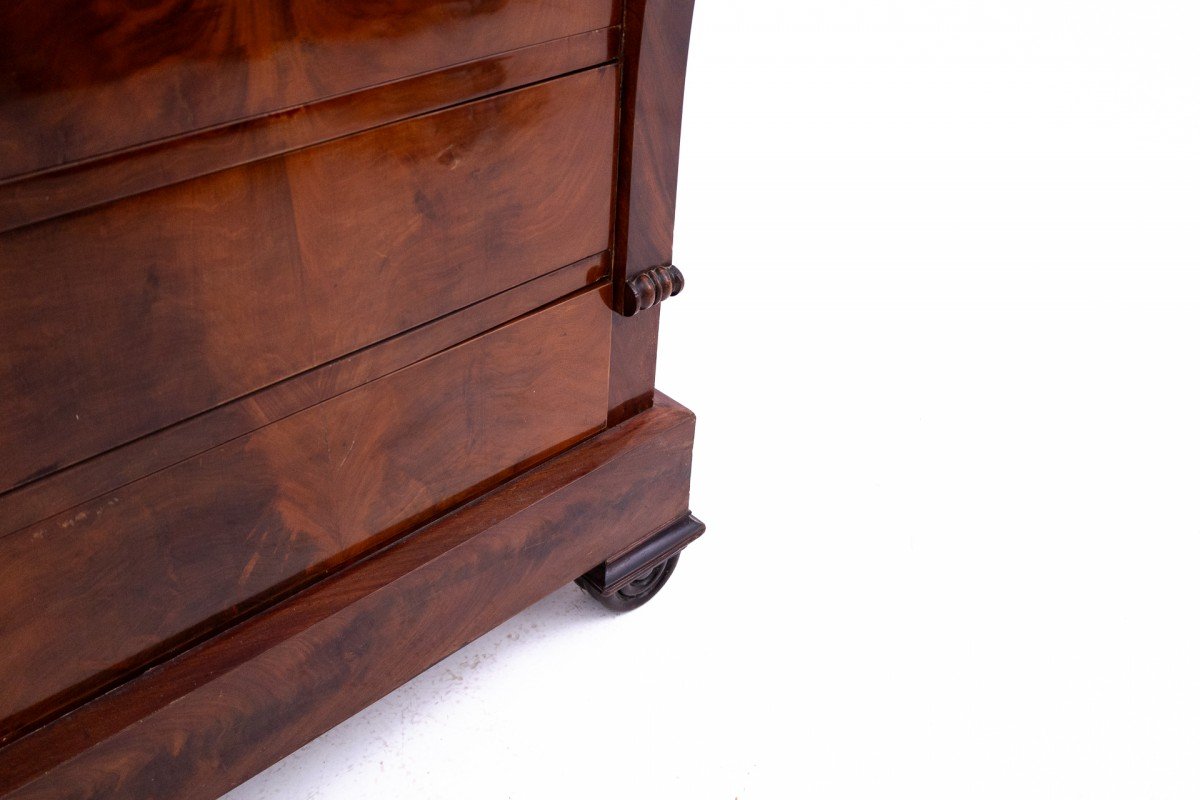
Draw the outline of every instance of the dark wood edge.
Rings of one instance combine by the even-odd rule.
[[[379,127],[528,86],[615,61],[619,47],[619,27],[609,27],[535,45],[344,94],[266,115],[143,145],[96,158],[0,181],[0,233],[216,172],[312,146]]]
[[[694,415],[660,393],[651,410],[600,433],[473,502],[392,543],[220,635],[0,749],[0,798],[7,800],[59,797],[215,798],[411,678],[429,666],[608,557],[625,551],[687,509]]]
[[[608,423],[614,424],[646,409],[652,403],[657,345],[658,311],[657,304],[633,316],[626,311],[627,296],[625,288],[630,278],[652,268],[671,264],[684,88],[694,0],[627,0],[625,4],[621,60],[622,73],[613,247],[614,306]]]
[[[707,527],[689,512],[682,517],[644,540],[622,554],[609,559],[580,578],[590,584],[596,591],[605,596],[611,596],[632,582],[635,578],[672,558],[701,536]]]
[[[682,273],[676,265],[660,265],[643,271],[627,279],[624,290],[623,314],[628,317],[650,309],[669,298],[677,295],[683,290],[685,283]]]
[[[40,523],[52,516],[109,492],[402,368],[486,332],[521,315],[606,280],[609,270],[608,253],[598,253],[444,316],[123,445],[25,485],[0,493],[0,538]]]

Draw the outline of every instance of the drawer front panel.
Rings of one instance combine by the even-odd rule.
[[[463,63],[444,70],[420,74],[237,123],[165,140],[153,144],[0,183],[0,233],[224,170],[464,103],[616,61],[620,45],[620,28],[613,26]]]
[[[0,491],[24,483],[608,248],[611,219],[617,70],[603,67],[149,193],[0,236],[0,453]]]
[[[0,736],[70,703],[172,647],[200,636],[262,601],[420,523],[602,427],[606,420],[610,311],[603,289],[589,290],[49,519],[0,540],[0,721]]]
[[[0,5],[0,173],[0,179],[294,106],[457,63],[616,24],[619,5],[612,0],[513,0],[474,2],[431,0],[166,0],[150,3],[123,3],[100,0],[41,0]]]
[[[601,254],[561,269],[429,323],[412,332],[359,351],[266,388],[37,481],[0,495],[0,538],[225,443],[407,366],[505,323],[534,308],[539,308],[607,278],[609,272],[607,255]]]

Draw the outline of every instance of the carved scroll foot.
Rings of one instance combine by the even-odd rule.
[[[681,551],[704,532],[705,525],[689,513],[683,517],[628,551],[603,563],[579,578],[576,583],[609,610],[624,612],[639,607],[655,596],[673,573]]]

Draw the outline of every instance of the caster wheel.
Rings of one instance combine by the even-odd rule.
[[[656,595],[672,574],[680,557],[676,554],[664,562],[640,574],[612,595],[606,596],[590,582],[582,577],[575,582],[597,601],[607,609],[618,612],[630,611],[643,605]]]

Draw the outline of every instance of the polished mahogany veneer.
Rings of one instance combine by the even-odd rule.
[[[272,385],[42,479],[0,495],[0,537],[44,519],[65,508],[71,508],[128,483],[276,421],[500,325],[531,308],[540,308],[574,291],[609,278],[608,254],[600,254],[561,268],[541,278],[523,284],[397,336]]]
[[[621,30],[614,26],[545,42],[459,64],[445,70],[421,74],[288,109],[98,157],[0,183],[0,232],[6,231],[143,192],[429,112],[454,104],[531,84],[560,75],[614,61],[618,56]]]
[[[287,417],[0,540],[0,619],[6,619],[7,647],[0,651],[0,674],[25,676],[0,695],[0,718],[22,719],[41,698],[50,698],[57,705],[134,667],[195,632],[334,563],[350,559],[391,531],[406,529],[484,490],[503,477],[603,427],[607,413],[608,303],[596,288]]]
[[[11,488],[607,248],[609,234],[616,96],[615,68],[603,67],[138,196],[63,219],[20,229],[0,238],[0,380],[17,388],[0,399],[0,450],[9,454],[0,470],[0,490]]]
[[[610,26],[619,22],[620,6],[612,0],[474,0],[448,3],[405,0],[167,0],[151,3],[129,3],[100,0],[42,0],[0,4],[0,31],[4,31],[0,92],[0,179],[59,166],[143,144],[289,108],[530,45]]]
[[[687,514],[694,416],[661,394],[651,408],[499,488],[482,502],[465,506],[354,567],[335,574],[274,607],[20,740],[0,753],[0,795],[9,800],[60,800],[64,798],[215,798],[370,703],[587,569]]]
[[[670,257],[690,0],[380,0],[373,2],[210,0],[144,3],[51,0],[0,7],[0,559],[0,798],[215,798],[572,578],[608,607],[624,611],[650,599],[672,572],[680,551],[704,530],[688,509],[693,415],[653,388],[660,304],[684,287]]]

